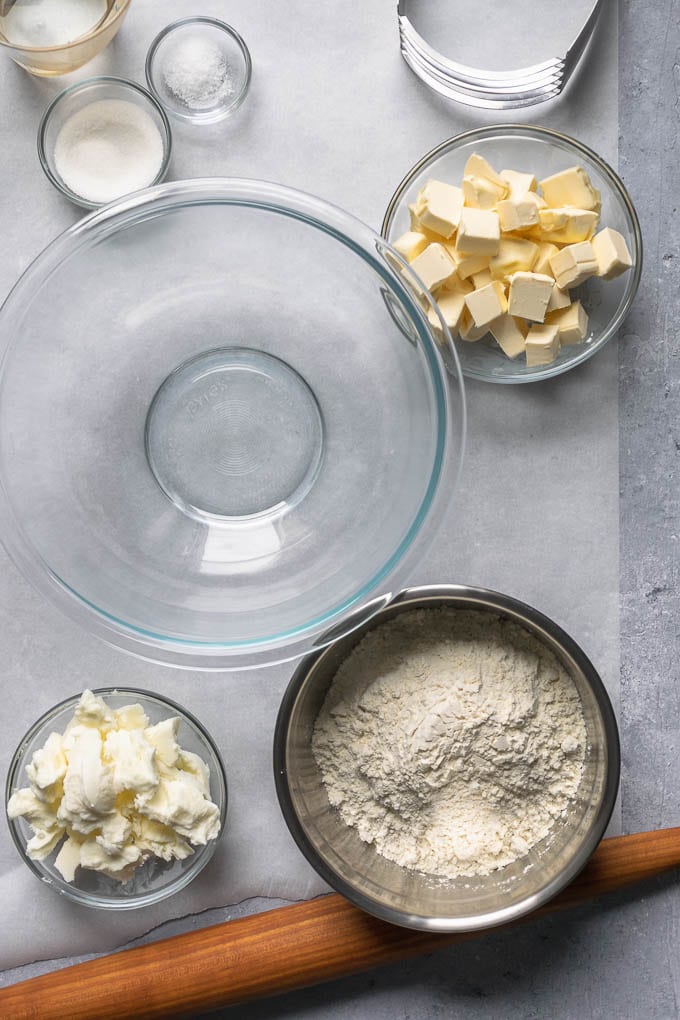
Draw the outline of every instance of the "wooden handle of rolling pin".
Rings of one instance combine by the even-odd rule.
[[[440,934],[413,931],[384,923],[358,910],[336,893],[305,902],[264,912],[103,957],[30,980],[0,990],[0,1016],[5,1020],[36,1018],[43,1020],[103,1020],[194,1016],[200,1012],[319,983],[475,938],[484,933]],[[526,921],[577,905],[680,866],[680,827],[611,838],[602,842],[581,874],[551,902],[521,920]]]

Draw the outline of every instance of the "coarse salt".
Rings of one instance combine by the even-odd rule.
[[[208,39],[196,37],[178,40],[164,59],[163,78],[167,89],[181,102],[189,107],[198,109],[213,105],[233,92],[234,85],[226,57],[218,45]]]

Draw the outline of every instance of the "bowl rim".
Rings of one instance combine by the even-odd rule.
[[[539,908],[555,896],[581,872],[599,843],[611,818],[618,792],[621,764],[620,741],[617,722],[609,695],[595,667],[580,646],[553,620],[538,610],[514,597],[489,589],[458,584],[434,584],[404,589],[377,614],[361,627],[351,632],[355,642],[369,630],[380,625],[382,616],[396,608],[399,612],[442,605],[465,610],[480,609],[505,615],[529,631],[539,640],[544,633],[573,660],[586,679],[593,693],[602,718],[607,756],[605,783],[597,813],[591,827],[577,851],[559,875],[532,894],[515,904],[472,917],[434,917],[409,913],[384,905],[356,888],[333,869],[319,853],[307,834],[295,809],[288,778],[286,750],[291,716],[300,694],[316,664],[328,649],[313,652],[301,661],[290,680],[281,702],[276,722],[273,743],[273,766],[276,791],[283,817],[296,844],[312,867],[329,885],[359,908],[385,921],[402,927],[433,932],[468,932],[507,924]]]
[[[155,691],[126,685],[90,688],[91,693],[104,698],[115,695],[152,701],[191,724],[209,748],[217,765],[215,779],[220,797],[220,829],[215,839],[205,846],[197,847],[203,853],[192,855],[191,864],[165,888],[121,899],[103,897],[95,893],[85,893],[64,879],[46,874],[41,862],[27,857],[25,841],[19,835],[17,820],[10,818],[7,809],[14,784],[19,789],[19,778],[27,745],[43,729],[62,712],[77,705],[83,692],[66,697],[42,714],[28,729],[17,745],[9,764],[5,784],[5,817],[12,840],[21,858],[34,875],[60,895],[74,902],[92,908],[124,910],[153,905],[180,891],[196,878],[210,861],[225,830],[229,800],[226,770],[221,753],[212,735],[192,712],[172,699]],[[211,769],[211,779],[215,770]]]
[[[252,76],[252,59],[248,46],[237,30],[227,23],[217,18],[204,15],[198,15],[178,19],[165,26],[155,37],[149,47],[145,61],[145,76],[149,90],[163,107],[168,109],[171,114],[187,122],[199,124],[215,123],[235,112],[243,103],[250,88]],[[208,25],[231,37],[240,49],[243,59],[245,70],[244,80],[240,90],[230,102],[209,112],[193,111],[188,106],[185,110],[178,106],[164,103],[155,84],[154,63],[159,47],[169,35],[186,26],[195,24]]]
[[[131,4],[131,0],[117,0],[120,6],[111,8],[94,30],[66,43],[40,47],[23,45],[11,42],[0,32],[0,44],[16,51],[33,54],[56,52],[63,52],[95,38],[116,23],[126,12]],[[112,10],[114,16],[108,19]]]
[[[163,125],[163,159],[154,180],[148,187],[152,187],[159,184],[167,174],[173,147],[172,130],[165,110],[153,94],[141,85],[133,80],[111,75],[96,75],[82,80],[64,88],[48,105],[40,121],[37,137],[37,148],[40,164],[45,174],[55,188],[74,204],[89,210],[98,210],[113,203],[94,202],[84,198],[71,190],[53,170],[47,154],[46,134],[54,112],[62,102],[79,93],[97,89],[102,85],[121,87],[125,90],[132,90],[144,98],[158,114]],[[118,202],[129,196],[123,195],[111,202]]]
[[[637,293],[643,268],[643,238],[638,215],[629,193],[619,175],[605,160],[586,144],[562,132],[534,124],[509,123],[489,125],[465,131],[443,140],[423,155],[404,175],[389,200],[380,229],[383,236],[387,239],[397,210],[413,181],[434,159],[463,145],[479,140],[492,139],[501,135],[526,136],[548,143],[552,142],[572,148],[576,154],[581,154],[594,163],[619,197],[630,219],[633,240],[632,265],[623,302],[597,342],[581,348],[576,356],[566,363],[545,366],[525,375],[494,375],[461,367],[464,377],[484,382],[503,385],[528,384],[555,378],[588,360],[605,346],[618,330],[628,314]]]
[[[56,574],[24,533],[5,482],[0,472],[0,540],[19,569],[48,600],[95,635],[123,651],[160,664],[207,671],[251,669],[297,659],[341,628],[353,608],[357,615],[371,615],[397,592],[417,558],[432,541],[459,481],[464,459],[467,422],[466,396],[460,364],[448,330],[434,302],[425,292],[422,296],[439,321],[443,340],[438,343],[431,325],[421,335],[424,355],[440,411],[441,450],[433,461],[433,473],[419,509],[405,537],[369,583],[320,616],[300,624],[288,632],[235,643],[206,642],[169,636],[138,628],[98,608]],[[19,277],[0,307],[0,324],[4,314],[20,314],[26,294],[33,294],[44,277],[101,232],[108,237],[117,222],[136,223],[153,210],[154,215],[195,204],[210,205],[226,204],[263,209],[309,223],[347,246],[354,254],[368,262],[380,280],[387,282],[407,308],[413,309],[425,330],[426,315],[416,298],[416,277],[402,257],[374,229],[334,203],[283,185],[254,179],[226,177],[175,181],[134,192],[91,212],[54,238]],[[17,341],[14,337],[0,351],[0,391],[3,387],[5,366]]]

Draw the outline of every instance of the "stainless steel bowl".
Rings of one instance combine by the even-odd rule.
[[[469,931],[502,924],[528,913],[551,899],[580,872],[602,837],[614,806],[619,781],[620,761],[618,730],[612,706],[598,673],[579,646],[553,621],[516,599],[487,590],[456,585],[411,588],[399,594],[386,607],[344,637],[303,659],[293,676],[280,707],[274,741],[274,768],[278,798],[289,829],[306,858],[325,880],[357,906],[385,920],[405,927],[442,932]],[[515,621],[548,647],[569,672],[581,697],[588,737],[584,770],[578,793],[564,822],[557,823],[546,838],[519,861],[488,876],[443,881],[400,867],[378,854],[372,845],[363,842],[330,804],[310,745],[314,723],[337,669],[366,632],[407,610],[441,606],[486,612]]]

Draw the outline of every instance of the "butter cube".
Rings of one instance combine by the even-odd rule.
[[[494,209],[507,192],[507,186],[500,187],[493,182],[484,177],[464,176],[462,184],[465,205],[469,207],[488,210]]]
[[[486,286],[492,282],[492,275],[489,268],[486,268],[472,274],[470,278],[474,289],[480,289]]]
[[[588,240],[562,248],[550,260],[550,265],[558,286],[563,290],[578,286],[586,280],[598,272],[598,263],[592,243]]]
[[[565,290],[561,290],[556,284],[554,284],[548,304],[546,312],[549,313],[569,306],[571,302],[571,298],[569,292]],[[546,321],[549,321],[546,316]]]
[[[493,256],[498,253],[500,244],[500,225],[498,215],[495,211],[464,207],[462,211],[456,239],[456,250],[464,254]]]
[[[459,330],[459,335],[461,339],[467,342],[476,342],[488,334],[488,326],[476,327],[470,311],[466,307],[464,311]]]
[[[563,346],[582,343],[588,332],[588,317],[580,301],[577,300],[565,308],[550,313],[546,318],[546,322],[557,327],[560,343]]]
[[[540,181],[540,187],[543,195],[549,206],[555,207],[570,206],[586,210],[592,210],[599,212],[601,207],[600,194],[593,186],[585,170],[578,165],[559,172]]]
[[[498,281],[494,281],[489,284],[465,296],[465,302],[476,327],[488,326],[492,321],[507,312],[508,306],[503,285]]]
[[[554,275],[550,266],[550,258],[557,253],[559,249],[555,244],[548,242],[539,242],[538,249],[535,262],[532,268],[537,273],[544,275]]]
[[[533,367],[551,364],[556,358],[560,349],[560,342],[557,325],[533,325],[529,331],[525,342],[526,362],[528,367]]]
[[[489,329],[506,356],[512,359],[525,351],[525,331],[522,327],[522,320],[505,313],[490,324]]]
[[[524,238],[501,237],[498,254],[490,258],[489,267],[493,278],[500,279],[511,276],[516,272],[523,271],[527,272],[535,269],[535,261],[540,247],[533,242]]]
[[[412,270],[417,273],[428,290],[434,290],[456,273],[456,265],[441,243],[430,243],[411,263]]]
[[[427,229],[422,223],[417,213],[415,204],[409,204],[410,230],[415,232],[419,232],[431,242],[442,242],[443,239],[441,235]]]
[[[456,265],[457,276],[462,280],[466,280],[476,273],[480,272],[489,267],[489,256],[483,255],[467,255],[457,250],[455,244],[449,244],[445,245],[449,254],[453,259]]]
[[[463,192],[465,205],[474,208],[489,210],[493,209],[499,201],[507,196],[509,192],[509,185],[493,168],[484,157],[474,153],[468,159],[464,168],[463,183]]]
[[[495,170],[491,165],[484,157],[477,153],[473,153],[466,162],[463,173],[464,177],[466,176],[483,177],[495,184],[507,192],[509,189],[507,182]]]
[[[403,234],[393,242],[393,247],[407,262],[411,263],[417,256],[423,252],[430,242],[423,234],[418,231],[409,230]]]
[[[461,279],[457,272],[442,285],[442,291],[450,291],[456,293],[461,293],[464,295],[470,292],[474,289],[473,285],[469,279]]]
[[[553,277],[527,272],[518,272],[511,277],[508,310],[510,315],[517,316],[537,322],[543,322],[554,285]]]
[[[440,314],[451,333],[455,335],[458,331],[465,308],[465,294],[461,291],[441,291],[437,298],[437,304]],[[430,308],[427,314],[428,319],[438,337],[443,339],[440,321],[434,310]]]
[[[528,192],[536,192],[537,184],[536,178],[533,174],[521,172],[509,169],[505,169],[500,172],[500,177],[509,185],[509,198],[513,200],[518,200],[524,198]]]
[[[538,210],[540,233],[541,239],[560,244],[568,244],[577,243],[591,238],[599,222],[599,214],[594,211],[577,208],[562,207]]]
[[[415,206],[415,212],[421,224],[426,228],[446,238],[452,237],[458,227],[463,203],[463,193],[460,188],[437,180],[430,180],[421,190],[417,198]]]
[[[532,193],[528,193],[523,199],[506,199],[499,202],[497,206],[501,230],[507,232],[526,230],[533,226],[540,225],[538,196]]]
[[[598,264],[598,275],[604,279],[611,280],[632,267],[632,258],[624,238],[619,232],[611,228],[605,228],[593,237],[592,244]]]

